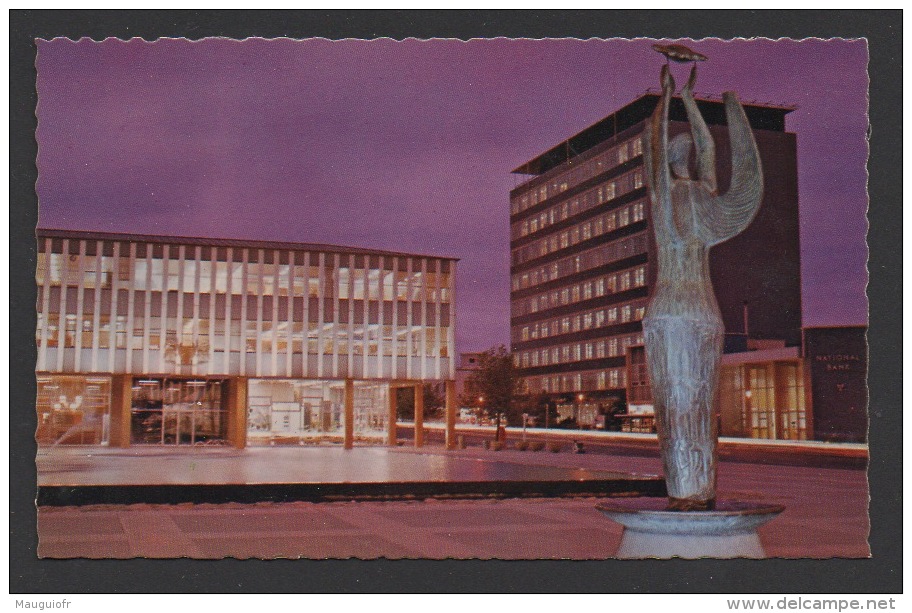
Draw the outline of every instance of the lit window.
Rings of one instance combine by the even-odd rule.
[[[616,285],[617,281],[616,275],[611,275],[606,278],[607,291],[610,293],[613,293],[617,291]]]
[[[618,212],[618,225],[622,227],[627,225],[630,223],[629,216],[629,208],[625,207]]]
[[[631,284],[631,275],[629,271],[628,271],[620,275],[620,290],[624,291],[630,288]]]

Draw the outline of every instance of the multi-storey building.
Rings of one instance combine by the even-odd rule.
[[[573,416],[581,423],[594,423],[605,407],[626,400],[631,415],[649,411],[651,404],[642,351],[642,320],[657,270],[643,160],[642,132],[660,97],[650,92],[512,171],[530,177],[510,192],[511,270],[511,340],[514,357],[529,394],[546,394],[562,416]],[[712,278],[727,332],[756,339],[783,339],[788,346],[800,344],[801,316],[796,136],[785,131],[785,116],[791,108],[746,103],[745,110],[754,132],[764,168],[764,199],[757,217],[745,232],[711,251]],[[720,100],[702,99],[697,102],[715,139],[721,191],[727,189],[730,172],[730,154],[724,108]],[[682,102],[675,98],[670,109],[670,135],[689,130]]]
[[[36,282],[38,287],[37,436],[40,444],[93,444],[123,446],[143,444],[272,444],[332,441],[350,446],[357,442],[395,442],[395,389],[445,381],[450,443],[456,414],[454,344],[454,259],[325,245],[39,230]],[[416,393],[416,442],[421,443],[421,393]]]

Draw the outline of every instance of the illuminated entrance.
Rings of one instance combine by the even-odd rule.
[[[219,380],[193,380],[158,378],[133,378],[130,412],[130,438],[132,444],[193,445],[226,445],[227,419],[223,394],[225,385]]]

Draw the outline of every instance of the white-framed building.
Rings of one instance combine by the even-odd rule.
[[[454,341],[456,259],[328,245],[141,235],[38,229],[37,415],[39,444],[87,444],[124,446],[144,444],[300,444],[321,442],[395,444],[395,388],[446,381],[449,444],[456,413]],[[423,443],[421,407],[416,406],[416,444]]]

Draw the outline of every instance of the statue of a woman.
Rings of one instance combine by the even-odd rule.
[[[668,109],[676,86],[666,63],[661,72],[662,96],[644,134],[644,149],[652,217],[658,252],[658,278],[643,323],[649,375],[652,387],[658,431],[671,510],[703,510],[715,508],[717,419],[715,402],[725,329],[710,280],[708,249],[739,234],[751,223],[761,203],[763,182],[759,153],[744,111],[733,91],[723,95],[732,150],[732,176],[729,191],[722,196],[717,193],[714,142],[692,96],[697,73],[695,65],[682,95],[691,130],[668,141]],[[696,178],[691,176],[689,159],[692,147],[696,147]]]

